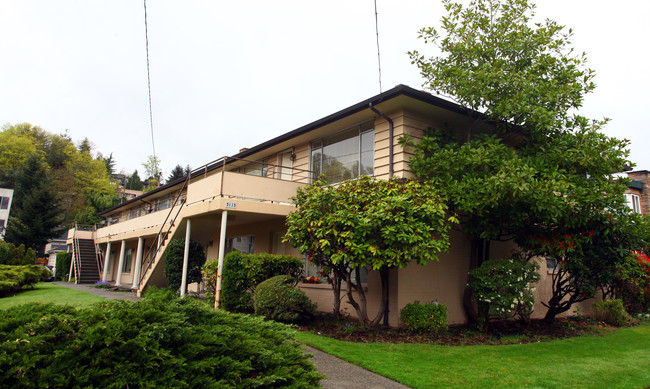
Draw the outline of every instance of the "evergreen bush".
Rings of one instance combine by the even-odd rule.
[[[72,258],[72,252],[60,252],[56,254],[55,273],[56,280],[62,280],[67,281],[69,275],[70,265]]]
[[[623,303],[621,299],[613,299],[611,300],[604,300],[598,301],[593,304],[594,313],[594,317],[598,320],[602,321],[609,325],[619,327],[625,326],[628,322],[632,322],[633,320],[625,310]]]
[[[67,306],[38,304],[34,303],[11,308],[3,312],[0,322],[0,387],[30,387],[175,388],[232,388],[275,387],[310,388],[317,387],[320,377],[297,343],[292,340],[292,331],[284,325],[254,317],[213,310],[195,300],[177,298],[173,292],[166,290],[151,290],[140,302],[110,301],[79,310]]]
[[[183,262],[185,243],[185,239],[173,239],[169,244],[166,251],[165,264],[165,276],[168,288],[177,292],[180,288],[182,280],[182,274]],[[202,282],[201,268],[204,264],[206,260],[206,256],[202,246],[194,240],[190,240],[187,280],[188,284],[195,282]]]
[[[421,304],[418,300],[406,305],[400,312],[400,317],[406,328],[413,332],[420,334],[434,332],[439,332],[446,331],[448,328],[446,305],[437,303]]]
[[[256,314],[264,316],[269,319],[286,323],[302,323],[313,319],[316,308],[316,306],[303,291],[295,287],[295,279],[287,275],[279,275],[262,282],[256,287],[255,294],[254,308]]]
[[[0,265],[0,296],[16,292],[27,286],[32,286],[36,283],[44,281],[51,277],[52,274],[50,270],[42,266],[34,265],[24,265],[20,266],[8,265]]]
[[[278,275],[288,275],[297,281],[302,275],[302,259],[290,256],[266,254],[245,254],[234,251],[224,257],[224,263],[221,300],[223,308],[229,311],[240,312],[254,312],[253,304],[255,289],[261,282]]]

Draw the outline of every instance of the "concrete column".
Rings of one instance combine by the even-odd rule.
[[[191,221],[189,218],[187,221],[185,239],[184,253],[182,271],[182,276],[180,294],[181,298],[185,296],[187,288],[187,277],[189,258],[190,239],[191,231]]]
[[[115,286],[121,286],[121,278],[122,270],[124,263],[125,256],[126,250],[126,244],[125,240],[122,240],[121,243],[120,255],[118,265]]]
[[[138,290],[139,288],[140,276],[142,264],[143,248],[144,244],[144,240],[142,237],[138,237],[138,242],[136,258],[136,262],[134,270],[132,289]]]
[[[108,272],[110,265],[111,247],[111,243],[110,240],[107,244],[106,250],[106,254],[103,272],[102,279],[103,282],[107,281],[108,276]]]
[[[225,253],[226,229],[227,223],[227,219],[228,211],[224,210],[221,216],[221,221],[220,236],[219,245],[218,260],[217,281],[215,295],[215,309],[220,309],[220,298],[221,292],[222,274],[223,264]]]

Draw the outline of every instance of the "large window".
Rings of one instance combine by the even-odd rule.
[[[131,268],[134,251],[132,248],[130,248],[126,250],[126,252],[122,269],[123,274],[124,273],[129,273],[131,272]]]
[[[625,196],[626,201],[629,207],[636,213],[641,213],[640,199],[638,195],[636,194],[632,194],[626,193]]]
[[[248,236],[240,236],[228,238],[226,240],[226,248],[225,252],[228,253],[236,250],[237,251],[247,254],[254,254],[254,238],[253,234]]]
[[[310,150],[311,164],[311,169],[314,173],[314,178],[318,178],[322,173],[328,183],[335,183],[365,175],[374,175],[374,133],[373,122],[363,124],[353,127],[333,135],[312,141]]]
[[[0,197],[0,209],[8,209],[8,206],[10,198],[8,197]]]

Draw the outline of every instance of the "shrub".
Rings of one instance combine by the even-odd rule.
[[[0,265],[34,265],[36,257],[34,250],[30,248],[26,250],[25,246],[22,244],[16,246],[12,243],[8,243],[0,240]]]
[[[44,281],[51,277],[52,273],[47,268],[36,265],[25,265],[21,266],[7,265],[0,265],[0,296],[16,292],[27,286],[31,286],[38,282]]]
[[[421,304],[418,300],[406,305],[400,312],[400,317],[406,328],[413,332],[420,334],[434,332],[439,332],[447,330],[448,326],[447,317],[447,310],[445,305],[437,303]]]
[[[153,290],[146,294],[146,298],[138,302],[112,301],[77,310],[68,306],[33,304],[14,307],[4,311],[0,321],[0,387],[23,387],[46,386],[50,387],[165,388],[221,388],[284,387],[307,388],[317,387],[320,378],[285,325],[253,317],[213,310],[192,299],[180,299],[170,290]]]
[[[214,300],[214,297],[216,289],[216,285],[218,269],[218,259],[214,259],[206,261],[201,270],[205,283],[206,293],[206,297],[211,300]]]
[[[170,242],[166,251],[165,262],[165,277],[169,288],[174,291],[179,291],[182,280],[182,274],[183,262],[185,243],[185,239],[174,239]],[[187,283],[200,282],[202,281],[201,267],[203,266],[206,260],[206,256],[202,246],[196,241],[190,240],[187,280]]]
[[[620,327],[625,325],[629,322],[635,320],[631,318],[625,310],[622,300],[618,299],[614,299],[612,300],[604,300],[598,301],[593,304],[594,314],[594,318],[609,325]]]
[[[532,284],[540,279],[537,263],[525,260],[518,256],[485,261],[481,266],[469,272],[471,277],[469,284],[473,292],[483,319],[486,325],[492,317],[503,318],[509,318],[517,314],[522,319],[527,321],[532,313],[534,301]]]
[[[224,259],[221,300],[223,308],[229,311],[240,312],[254,312],[253,304],[255,289],[261,282],[278,275],[288,275],[297,281],[302,275],[302,260],[291,256],[264,254],[245,254],[235,251],[228,254]]]
[[[262,315],[269,319],[286,323],[301,323],[313,319],[316,308],[316,306],[303,291],[295,287],[295,279],[287,275],[279,275],[271,278],[259,284],[255,291],[255,298],[254,307],[256,315]]]
[[[56,280],[67,280],[69,276],[70,265],[72,257],[72,252],[61,252],[56,254],[55,274]]]

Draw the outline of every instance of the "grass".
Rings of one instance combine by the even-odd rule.
[[[513,387],[554,388],[637,388],[650,386],[650,325],[647,321],[642,326],[621,329],[602,336],[588,336],[540,343],[494,346],[444,346],[415,344],[355,343],[337,340],[305,332],[298,332],[295,338],[309,345],[412,387],[419,388],[443,387],[448,388]]]
[[[34,289],[26,289],[13,296],[9,297],[0,298],[0,309],[6,309],[18,305],[31,302],[36,302],[62,304],[72,305],[78,307],[83,307],[91,305],[97,302],[106,301],[106,299],[83,291],[71,289],[64,287],[43,282],[35,285]]]

